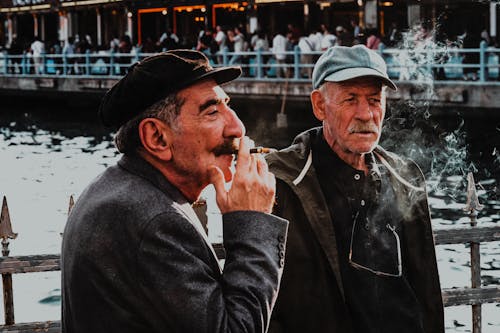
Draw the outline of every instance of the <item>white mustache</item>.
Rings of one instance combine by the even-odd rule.
[[[367,123],[356,123],[352,125],[348,128],[348,130],[350,134],[355,133],[364,133],[368,132],[377,133],[378,135],[379,130],[375,123],[371,122]]]

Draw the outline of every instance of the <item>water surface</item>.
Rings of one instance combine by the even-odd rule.
[[[10,242],[11,255],[48,254],[60,253],[61,235],[66,221],[70,194],[78,197],[86,185],[108,166],[117,162],[119,156],[112,143],[112,136],[96,122],[93,109],[68,108],[64,107],[54,108],[41,104],[20,107],[16,105],[0,109],[0,194],[7,197],[13,229],[20,236]],[[477,181],[480,200],[486,208],[478,214],[479,225],[491,225],[500,223],[500,116],[488,118],[465,118],[457,111],[444,117],[421,113],[397,106],[389,112],[382,142],[386,148],[412,158],[420,164],[427,178],[434,227],[446,227],[469,223],[469,219],[462,211],[465,201],[466,173],[473,170]],[[51,320],[60,319],[60,271],[35,274],[18,274],[13,277],[16,322]],[[259,144],[280,148],[286,146],[297,133],[316,124],[307,106],[291,104],[287,109],[290,128],[282,129],[276,127],[276,112],[280,104],[249,105],[241,102],[235,105],[251,136]],[[467,245],[448,245],[436,247],[442,288],[470,286],[470,259]],[[484,285],[500,285],[500,250],[499,241],[481,245],[482,280]],[[470,331],[470,306],[445,308],[447,332]],[[483,333],[500,332],[500,308],[498,304],[483,305]],[[210,191],[203,194],[209,199],[210,237],[212,241],[221,241],[221,232],[216,209],[212,204]]]

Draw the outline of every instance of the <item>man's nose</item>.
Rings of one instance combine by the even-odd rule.
[[[373,118],[373,112],[370,105],[369,101],[365,99],[360,99],[357,106],[356,114],[356,118],[364,121],[368,121]]]
[[[226,120],[226,124],[224,130],[224,136],[227,137],[234,137],[239,138],[245,135],[246,130],[243,124],[234,111],[229,107],[227,107]]]

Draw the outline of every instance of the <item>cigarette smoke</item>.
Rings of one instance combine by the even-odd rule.
[[[494,146],[491,153],[482,151],[476,156],[471,156],[472,129],[468,129],[472,120],[464,118],[458,110],[432,108],[429,102],[435,99],[434,80],[443,74],[432,68],[432,64],[446,63],[451,56],[457,52],[458,43],[436,42],[433,37],[439,34],[440,25],[427,34],[428,38],[418,38],[420,29],[416,28],[404,33],[405,37],[399,45],[398,62],[408,68],[401,70],[399,80],[412,80],[414,92],[418,98],[390,103],[382,132],[381,145],[387,149],[414,160],[422,168],[427,179],[427,190],[434,195],[446,197],[449,202],[461,203],[465,202],[466,186],[466,176],[468,172],[474,173],[477,180],[484,180],[484,184],[479,184],[482,189],[479,193],[481,201],[498,200],[498,179],[492,181],[488,178],[494,177],[498,178],[500,174],[500,154],[498,148]],[[484,159],[484,155],[490,154],[492,158]],[[486,160],[486,164],[481,164],[480,159]]]

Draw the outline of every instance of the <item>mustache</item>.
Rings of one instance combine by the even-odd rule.
[[[238,142],[236,138],[231,138],[233,139],[225,139],[224,142],[217,146],[212,150],[215,156],[227,155],[234,154],[234,152],[238,150]]]
[[[371,122],[363,123],[365,122],[357,122],[353,124],[347,129],[350,134],[355,133],[364,133],[369,132],[378,133],[379,129],[375,123]]]

